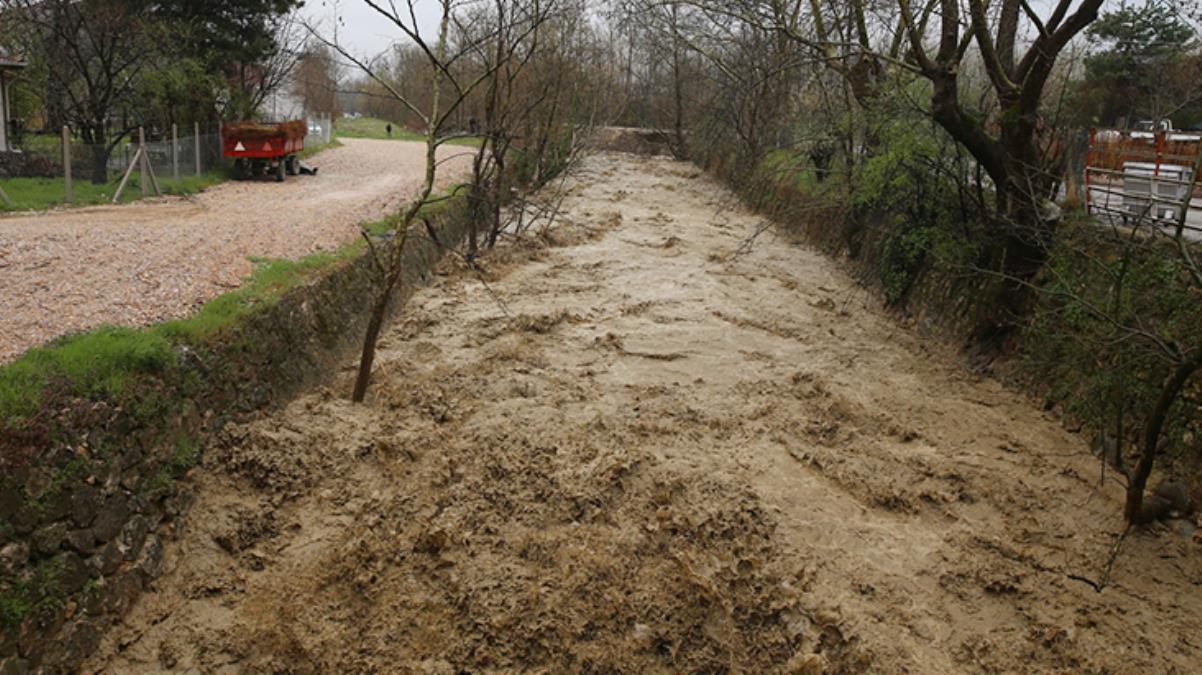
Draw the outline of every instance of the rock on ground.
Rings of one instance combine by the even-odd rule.
[[[345,138],[343,146],[327,150],[309,160],[321,169],[316,176],[289,177],[283,184],[266,179],[223,183],[193,197],[154,199],[131,204],[0,216],[0,364],[14,359],[26,350],[65,334],[103,325],[139,326],[187,316],[209,299],[237,287],[253,270],[252,257],[296,259],[321,250],[332,250],[359,236],[358,224],[385,217],[415,195],[424,174],[424,145],[419,143]],[[470,169],[470,158],[465,147],[443,146],[440,182],[447,185]]]

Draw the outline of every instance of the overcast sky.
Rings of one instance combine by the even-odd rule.
[[[358,56],[375,56],[398,42],[405,42],[406,38],[396,27],[361,0],[306,0],[302,12],[307,18],[320,24],[325,35],[329,38],[337,24],[339,40]],[[440,15],[440,0],[415,0],[415,9],[423,34],[433,41]],[[1032,0],[1031,5],[1044,16],[1058,0]],[[1115,9],[1122,4],[1122,0],[1107,0],[1102,10]],[[392,0],[405,16],[408,12],[407,0]],[[376,0],[381,6],[388,7],[391,0]],[[1079,1],[1073,0],[1073,10],[1079,5]],[[1168,0],[1168,4],[1175,5],[1177,0]],[[335,17],[340,17],[340,21],[335,22]]]
[[[362,0],[307,0],[302,11],[307,18],[319,24],[324,35],[331,38],[336,25],[339,41],[357,56],[375,56],[398,42],[404,42],[408,40],[394,24],[370,7]],[[436,0],[416,0],[415,5],[419,24],[423,32],[433,41],[440,16],[440,3]],[[408,6],[405,0],[395,0],[398,9],[407,20]],[[390,0],[378,0],[380,5],[387,8]]]

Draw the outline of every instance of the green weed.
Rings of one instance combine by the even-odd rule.
[[[204,305],[197,314],[187,318],[163,323],[150,330],[170,341],[196,343],[208,338],[232,324],[238,319],[256,310],[274,303],[288,291],[327,267],[352,255],[354,251],[347,246],[333,252],[319,252],[295,261],[283,259],[253,259],[257,266],[255,271],[242,287],[213,299]]]
[[[0,199],[0,211],[33,211],[65,206],[91,206],[111,203],[119,183],[119,176],[111,182],[97,185],[87,180],[75,180],[72,184],[73,197],[70,205],[65,203],[65,182],[63,178],[8,178],[0,181],[0,186],[13,203],[7,205]],[[159,184],[166,195],[192,195],[228,179],[225,169],[221,169],[198,175],[182,176],[178,182],[159,177]],[[142,195],[139,186],[139,172],[134,172],[121,196],[120,203],[128,203],[141,199]]]
[[[329,143],[323,145],[311,146],[304,148],[301,152],[297,154],[297,158],[303,160],[307,159],[321,152],[333,148],[340,147],[344,144],[336,137],[333,137]]]
[[[424,143],[427,139],[423,133],[417,132],[397,123],[392,123],[392,130],[391,137],[386,130],[387,120],[363,117],[355,119],[345,118],[338,119],[335,123],[336,133],[340,136],[348,138],[361,138],[391,140],[399,140]],[[457,138],[447,141],[447,143],[472,147],[478,147],[482,139],[474,138]]]
[[[127,328],[102,327],[89,332],[63,338],[44,347],[32,349],[18,360],[0,370],[0,419],[11,421],[32,414],[39,406],[46,388],[58,381],[69,382],[78,393],[89,396],[118,395],[131,374],[159,372],[175,361],[169,340],[159,334]]]

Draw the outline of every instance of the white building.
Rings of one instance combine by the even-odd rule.
[[[268,121],[285,121],[305,117],[304,105],[300,98],[291,93],[293,89],[293,81],[291,77],[285,83],[275,89],[267,98],[261,106],[261,112]]]

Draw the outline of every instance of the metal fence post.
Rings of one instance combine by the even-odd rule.
[[[200,175],[202,172],[201,147],[200,132],[200,126],[197,120],[194,124],[194,142],[195,164],[195,171],[196,175]]]
[[[146,153],[144,127],[138,127],[139,152],[141,159],[139,164],[140,184],[143,199],[148,196],[148,166],[149,162]]]
[[[177,128],[177,124],[173,123],[172,126],[172,157],[173,179],[177,185],[180,179],[179,164],[178,130]]]
[[[69,126],[65,125],[62,128],[62,145],[63,165],[65,184],[65,203],[69,204],[73,201],[72,179],[72,175]]]

